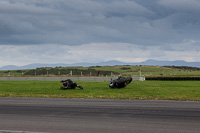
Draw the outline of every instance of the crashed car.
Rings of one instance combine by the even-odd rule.
[[[70,79],[66,79],[68,80],[63,80],[59,81],[64,85],[59,88],[63,90],[68,89],[75,89],[77,87],[81,89],[83,89],[83,87],[74,82]]]
[[[121,77],[117,77],[119,78],[112,80],[112,78],[109,84],[109,87],[112,88],[122,88],[126,87],[130,82],[131,84],[132,78],[133,77],[123,77],[119,76]]]

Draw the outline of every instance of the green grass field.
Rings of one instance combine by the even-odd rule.
[[[102,76],[112,76],[113,74],[116,76],[120,75],[138,77],[138,76],[151,77],[165,76],[170,77],[200,77],[200,68],[184,67],[172,67],[154,66],[95,66],[91,67],[71,67],[43,68],[39,69],[25,70],[13,70],[7,71],[9,70],[0,71],[0,76],[73,76],[68,73],[70,72],[68,71],[72,71],[74,76],[97,76],[97,72],[100,72],[101,77]]]
[[[58,89],[63,85],[58,81],[0,81],[0,97],[42,97],[65,98],[87,98],[110,99],[130,99],[153,100],[189,100],[200,101],[200,81],[134,81],[125,88],[119,89],[112,89],[108,87],[109,82],[86,82],[80,81],[75,83],[77,83],[84,87],[83,91],[78,88],[74,90],[62,90]]]

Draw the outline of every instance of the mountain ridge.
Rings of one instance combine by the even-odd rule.
[[[76,67],[80,66],[84,67],[95,66],[107,66],[124,65],[142,65],[159,66],[181,66],[196,67],[200,67],[200,62],[187,62],[182,60],[170,61],[161,61],[150,59],[143,62],[135,63],[128,63],[115,60],[105,61],[107,62],[91,63],[84,62],[78,63],[68,64],[62,63],[48,64],[38,63],[34,63],[22,66],[8,65],[0,67],[0,70],[17,70],[30,69],[34,69],[42,67]]]

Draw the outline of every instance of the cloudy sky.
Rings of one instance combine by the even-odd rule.
[[[182,60],[190,62],[196,61],[200,61],[200,0],[0,0],[0,66],[9,65],[24,65],[32,63],[65,63],[67,64],[83,62],[88,62],[92,63],[112,60],[116,60],[126,62],[141,62],[149,59],[174,61],[175,60]]]

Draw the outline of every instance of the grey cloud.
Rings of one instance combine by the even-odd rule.
[[[158,0],[158,2],[160,5],[164,5],[163,6],[174,10],[186,12],[190,11],[193,12],[200,11],[200,4],[199,0]]]
[[[175,60],[196,61],[200,61],[199,55],[199,51],[194,50],[199,48],[198,42],[191,40],[189,41],[183,42],[179,44],[167,45],[173,49],[168,49],[157,46],[139,46],[134,44],[122,43],[95,43],[79,45],[72,46],[66,45],[49,44],[41,45],[0,45],[0,66],[12,64],[19,65],[24,65],[32,63],[67,63],[90,62],[94,62],[92,63],[111,60],[117,60],[127,62],[139,62],[144,61],[148,59],[165,60]],[[192,47],[187,49],[188,46]]]
[[[142,0],[112,0],[108,1],[104,0],[58,0],[54,1],[50,0],[20,0],[16,1],[10,0],[2,0],[0,3],[0,44],[46,44],[50,43],[71,45],[78,44],[78,45],[87,43],[96,42],[102,43],[103,42],[120,42],[147,45],[162,45],[170,43],[180,42],[186,39],[191,39],[195,40],[199,39],[200,23],[200,13],[199,2],[196,0],[191,0],[190,7],[184,8],[184,5],[188,3],[186,0],[169,1],[163,0],[154,0],[150,1]]]

